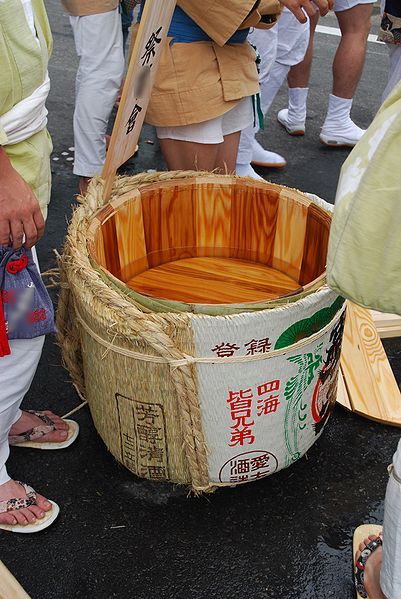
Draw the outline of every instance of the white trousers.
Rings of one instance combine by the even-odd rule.
[[[73,31],[77,55],[80,60],[76,78],[74,122],[74,136],[75,156],[73,173],[77,175],[91,177],[101,172],[104,163],[106,150],[106,142],[105,137],[109,118],[115,102],[123,76],[124,68],[123,39],[120,14],[117,7],[115,10],[99,14],[79,17],[70,17],[70,21]]]
[[[388,599],[399,599],[401,596],[401,439],[393,459],[393,463],[395,476],[391,475],[388,483],[385,502],[385,510],[383,530],[383,558],[381,570],[381,588]]]
[[[309,23],[301,24],[291,12],[285,8],[276,26],[268,30],[253,29],[248,37],[249,42],[255,46],[261,58],[261,62],[259,66],[259,73],[261,108],[264,115],[268,112],[290,69],[294,65],[302,61],[305,55],[309,41],[310,32]],[[242,164],[250,164],[252,157],[252,147],[255,135],[259,129],[259,125],[251,126],[241,132],[237,163]]]
[[[1,391],[0,400],[0,486],[10,480],[5,464],[9,455],[8,435],[11,427],[21,416],[20,405],[31,384],[37,368],[41,355],[45,337],[41,336],[37,338],[28,340],[15,340],[9,342],[11,354],[0,358],[0,387]],[[38,268],[39,268],[35,249],[33,249],[33,257]]]
[[[11,427],[21,416],[20,405],[31,384],[39,362],[45,337],[44,336],[33,339],[27,340],[18,340],[10,341],[11,354],[0,358],[0,385],[1,389],[0,410],[0,485],[10,480],[5,464],[9,455],[8,435]]]

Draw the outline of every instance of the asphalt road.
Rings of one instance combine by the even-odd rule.
[[[61,506],[61,516],[52,527],[35,536],[1,534],[0,556],[34,599],[114,599],[303,599],[353,599],[351,542],[353,529],[362,522],[382,522],[387,469],[399,435],[399,430],[369,422],[337,408],[322,437],[301,461],[289,469],[250,485],[221,490],[210,496],[189,499],[186,489],[135,478],[111,457],[96,432],[86,408],[75,415],[81,426],[81,437],[70,449],[58,452],[13,449],[8,467],[13,476],[30,483]],[[331,63],[339,37],[317,33],[306,136],[298,139],[290,138],[275,121],[275,113],[285,105],[285,89],[279,94],[260,136],[265,146],[287,156],[289,166],[281,171],[258,169],[265,178],[314,193],[333,202],[340,167],[349,152],[321,147],[318,136],[326,108],[331,79]],[[72,116],[74,101],[74,79],[77,62],[70,25],[57,0],[46,0],[54,34],[55,47],[51,65],[52,88],[48,104],[53,142],[53,195],[45,239],[40,243],[39,254],[44,269],[54,265],[53,248],[61,248],[77,184],[72,172],[73,147]],[[63,414],[80,403],[60,362],[60,354],[53,339],[48,339],[38,372],[24,405],[30,408],[48,408]],[[369,43],[365,70],[354,102],[353,117],[360,126],[367,127],[379,105],[387,68],[386,50],[381,44]],[[141,142],[139,156],[128,164],[130,172],[165,168],[157,146]],[[392,366],[401,382],[401,343],[393,339],[385,344]],[[155,139],[152,129],[145,126],[142,140]],[[321,23],[335,28],[335,16],[329,16]]]

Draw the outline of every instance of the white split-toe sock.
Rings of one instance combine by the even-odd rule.
[[[287,131],[291,135],[300,136],[305,134],[306,108],[306,105],[309,88],[288,88],[288,108],[280,110],[277,116],[278,121]]]
[[[365,131],[356,125],[351,119],[350,114],[353,100],[339,97],[330,94],[329,99],[329,106],[325,121],[321,130],[320,139],[323,144],[330,146],[348,146],[353,147],[361,138]]]
[[[287,165],[287,163],[284,157],[274,152],[269,151],[263,148],[255,139],[252,146],[252,157],[251,164],[261,166],[273,168],[281,168]]]
[[[250,177],[255,179],[264,181],[263,177],[262,177],[252,168],[251,164],[241,164],[237,163],[236,168],[236,174],[239,176],[246,177]]]

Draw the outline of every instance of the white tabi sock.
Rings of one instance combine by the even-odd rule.
[[[350,115],[353,99],[341,98],[330,94],[329,99],[329,106],[325,121],[323,125],[320,140],[328,145],[348,145],[352,146],[356,144],[365,132],[353,122]]]
[[[307,107],[306,105],[309,89],[308,87],[302,88],[288,88],[288,111],[287,118],[289,126],[296,125],[301,123],[305,124]]]

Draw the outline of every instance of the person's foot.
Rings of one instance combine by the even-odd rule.
[[[255,140],[254,140],[252,148],[252,157],[251,164],[271,168],[281,168],[287,165],[287,163],[284,157],[274,152],[269,151],[265,149]]]
[[[19,524],[20,525],[25,526],[43,518],[46,512],[50,511],[52,508],[52,504],[44,497],[38,494],[36,497],[35,504],[26,508],[0,513],[0,524],[13,525]],[[15,481],[11,480],[0,486],[0,502],[16,498],[21,499],[27,499],[26,493],[21,485]]]
[[[236,166],[236,174],[239,176],[246,177],[250,177],[255,179],[264,181],[263,177],[262,177],[254,170],[250,164],[239,164],[239,162]]]
[[[287,133],[293,136],[303,136],[305,133],[305,120],[299,121],[292,120],[289,115],[289,109],[283,109],[278,112],[277,117],[278,122],[286,129]]]
[[[366,561],[364,572],[364,586],[369,599],[387,599],[387,598],[382,591],[380,585],[380,573],[382,561],[382,547],[380,546],[373,551]],[[358,560],[361,554],[369,543],[378,537],[375,535],[371,535],[363,541],[359,546],[359,550],[356,555],[356,561]]]
[[[349,147],[354,147],[361,138],[365,131],[359,127],[349,118],[344,122],[326,121],[321,129],[320,140],[324,145],[338,147],[344,146]]]
[[[62,443],[68,438],[68,424],[63,419],[49,411],[43,411],[43,414],[49,417],[55,425],[56,430],[52,431],[35,440],[35,443]],[[23,411],[21,416],[17,422],[12,426],[8,436],[17,436],[31,429],[39,426],[43,426],[43,421],[34,414],[32,413]]]

